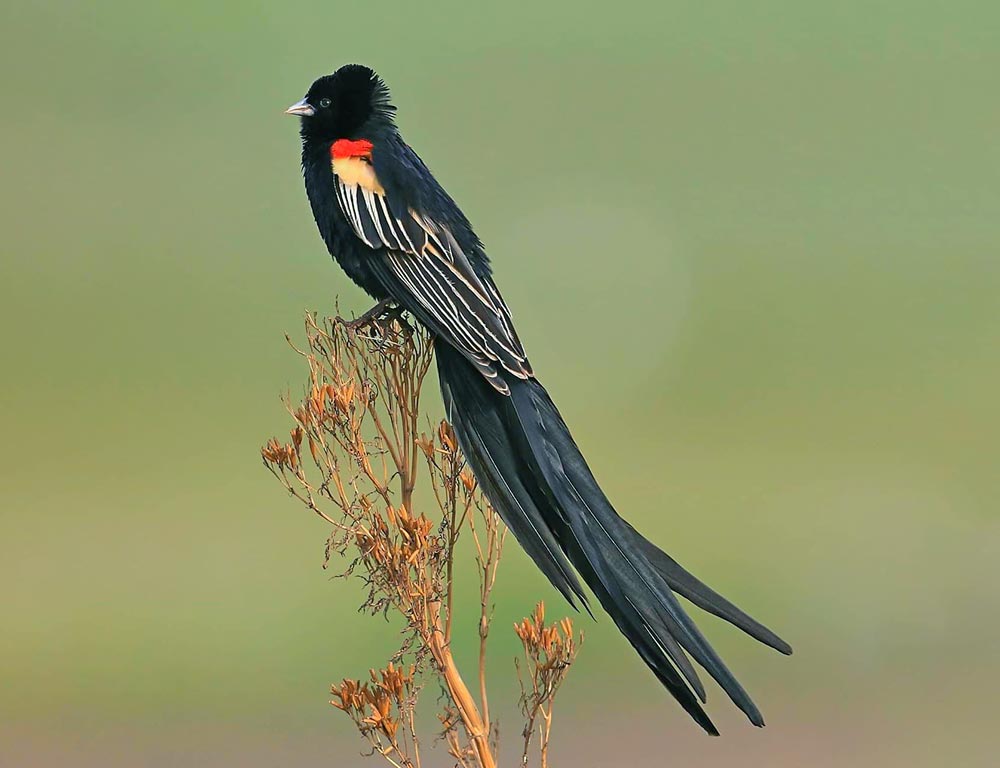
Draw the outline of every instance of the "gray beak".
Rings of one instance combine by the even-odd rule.
[[[312,117],[315,113],[315,108],[306,101],[306,99],[302,99],[285,110],[285,114],[303,117]]]

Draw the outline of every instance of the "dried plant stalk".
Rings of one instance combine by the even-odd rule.
[[[348,564],[341,575],[358,577],[367,587],[363,608],[373,614],[396,612],[404,621],[402,645],[383,669],[370,671],[368,681],[348,679],[332,687],[334,706],[347,714],[375,753],[397,768],[421,768],[415,712],[424,676],[436,677],[447,697],[439,717],[448,751],[459,766],[491,768],[496,764],[499,727],[491,721],[487,692],[487,643],[492,617],[491,602],[506,531],[480,491],[472,473],[466,469],[452,428],[443,421],[431,436],[418,431],[421,389],[432,362],[432,340],[397,313],[361,328],[339,318],[322,320],[310,313],[306,318],[306,348],[295,348],[308,364],[309,380],[304,398],[295,404],[285,399],[294,423],[288,443],[272,438],[262,449],[263,462],[289,493],[331,526],[325,568],[336,554]],[[451,655],[455,553],[461,533],[468,530],[475,548],[480,590],[478,702]],[[426,469],[438,514],[429,517],[414,510],[414,491],[421,463]],[[533,732],[539,716],[546,725],[543,736],[543,765],[551,721],[553,693],[529,707],[521,705],[532,718],[526,730]],[[544,682],[550,673],[536,668],[531,678]],[[576,647],[557,676],[560,683]],[[532,664],[542,658],[532,650]]]
[[[566,618],[553,625],[546,625],[544,619],[544,604],[539,601],[533,614],[514,626],[515,632],[522,642],[525,664],[517,663],[518,678],[521,689],[520,703],[526,723],[523,733],[524,744],[522,755],[522,764],[527,766],[532,738],[537,725],[539,736],[539,752],[541,768],[548,768],[548,749],[551,733],[555,698],[583,642],[583,632],[575,636],[571,620]]]

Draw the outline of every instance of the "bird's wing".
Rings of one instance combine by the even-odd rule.
[[[357,236],[376,251],[373,267],[394,298],[411,311],[436,334],[441,336],[472,362],[502,391],[506,391],[503,373],[524,379],[533,375],[525,353],[514,329],[509,310],[489,275],[477,274],[449,227],[410,207],[399,212],[375,177],[373,169],[357,168],[347,171],[342,163],[334,169],[338,204]]]

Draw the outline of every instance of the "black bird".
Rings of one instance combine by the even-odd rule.
[[[539,568],[574,607],[587,602],[578,574],[651,670],[688,713],[710,734],[719,734],[702,707],[706,692],[685,652],[708,671],[755,726],[764,726],[761,713],[681,606],[675,592],[784,654],[792,653],[787,643],[694,577],[619,516],[599,486],[548,393],[534,375],[506,305],[495,284],[484,247],[460,209],[398,132],[387,86],[369,67],[349,64],[315,81],[304,98],[286,111],[301,118],[302,162],[305,184],[315,221],[330,253],[351,278],[384,307],[393,304],[406,310],[433,334],[440,382],[447,413],[467,460],[490,502]]]

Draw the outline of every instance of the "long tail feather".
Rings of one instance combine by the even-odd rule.
[[[674,591],[784,653],[792,649],[782,640],[693,577],[618,515],[597,483],[554,404],[542,386],[534,379],[509,381],[510,395],[502,394],[456,351],[442,343],[437,350],[439,376],[449,416],[468,461],[488,498],[535,563],[575,607],[574,597],[587,604],[570,562],[647,665],[681,705],[709,734],[719,733],[703,709],[705,690],[688,656],[705,669],[755,725],[764,725],[761,713],[679,603]]]
[[[636,543],[674,592],[681,595],[702,609],[727,621],[757,640],[786,655],[792,655],[792,647],[771,630],[758,622],[699,580],[668,555],[632,528]]]

